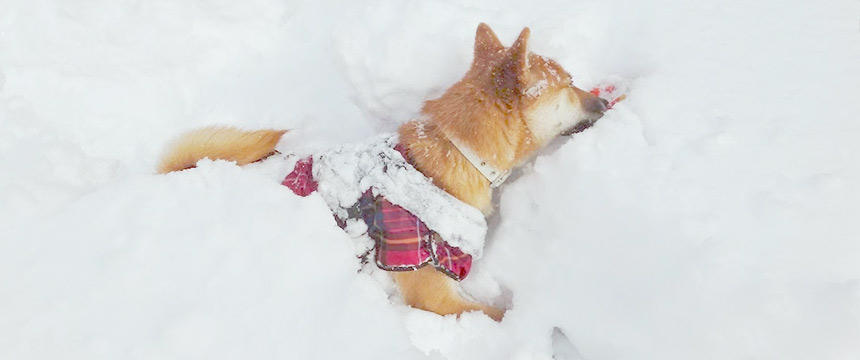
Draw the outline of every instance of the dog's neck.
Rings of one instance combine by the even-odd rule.
[[[507,172],[535,151],[538,145],[516,106],[512,108],[498,99],[493,91],[486,89],[483,82],[474,80],[479,73],[470,70],[462,80],[453,85],[439,98],[426,101],[422,109],[422,118],[402,125],[399,131],[401,141],[406,147],[410,158],[417,169],[433,180],[435,184],[457,198],[489,215],[492,211],[492,181],[497,179],[490,170]],[[480,164],[484,162],[489,166],[479,171]],[[470,152],[471,160],[463,155]]]
[[[456,138],[452,138],[449,134],[448,138],[451,143],[461,154],[465,158],[471,163],[473,167],[481,173],[489,182],[491,188],[499,187],[510,175],[511,171],[499,169],[494,166],[488,161],[484,159],[468,145]]]
[[[466,203],[480,210],[486,215],[492,214],[492,189],[489,181],[458,149],[434,122],[425,120],[414,120],[402,125],[399,130],[400,141],[406,148],[411,162],[417,169],[432,180],[434,184]]]

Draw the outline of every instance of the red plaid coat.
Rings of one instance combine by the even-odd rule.
[[[353,206],[347,209],[347,220],[335,217],[339,225],[344,228],[348,219],[361,219],[367,226],[367,235],[375,241],[375,262],[379,268],[389,271],[408,271],[415,270],[429,264],[456,280],[463,280],[469,273],[472,257],[456,247],[449,245],[412,213],[380,196],[376,196],[368,189]],[[309,157],[298,162],[291,173],[286,176],[282,183],[299,196],[306,196],[317,190],[317,183],[312,176],[313,158]],[[400,145],[394,148],[399,151],[407,158],[404,149]]]

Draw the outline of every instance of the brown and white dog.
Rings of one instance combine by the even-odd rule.
[[[423,106],[421,119],[404,123],[398,130],[401,144],[405,147],[413,166],[431,180],[434,185],[488,215],[492,212],[492,190],[504,179],[502,175],[521,164],[559,135],[566,135],[583,130],[599,119],[607,108],[607,101],[572,85],[571,77],[556,61],[528,52],[529,28],[524,28],[512,46],[506,49],[487,25],[482,23],[477,28],[472,65],[463,78],[451,87],[439,98],[427,101]],[[205,158],[230,160],[243,165],[271,156],[285,130],[244,131],[232,128],[212,127],[190,132],[179,138],[169,149],[159,164],[158,173],[165,173],[194,167],[198,160]],[[444,315],[479,310],[499,321],[505,311],[467,299],[460,290],[458,282],[428,265],[414,271],[391,272],[406,303],[413,307]]]

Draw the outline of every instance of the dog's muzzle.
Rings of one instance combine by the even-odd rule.
[[[601,117],[608,108],[609,104],[608,100],[595,96],[590,98],[585,101],[583,105],[583,109],[587,112],[593,114],[600,114]]]

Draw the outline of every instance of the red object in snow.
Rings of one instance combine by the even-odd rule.
[[[313,158],[309,156],[309,157],[299,160],[295,165],[294,170],[285,177],[281,184],[288,187],[297,195],[303,197],[307,196],[317,190],[318,184],[313,178],[312,172]]]
[[[604,85],[592,88],[589,92],[608,101],[607,110],[612,108],[615,104],[624,99],[626,95],[622,93],[619,93],[618,88],[614,85],[610,84],[608,85]]]

